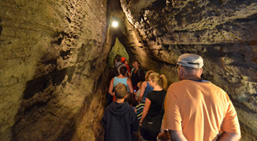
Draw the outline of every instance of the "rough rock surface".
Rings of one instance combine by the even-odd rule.
[[[107,34],[107,22],[106,18],[107,0],[50,0],[46,1],[16,0],[1,0],[0,5],[0,75],[0,140],[81,140],[83,139],[96,140],[103,132],[100,122],[104,108],[105,81],[102,81],[105,76],[104,68],[105,68],[110,47],[104,47]],[[101,54],[100,58],[97,54]]]
[[[187,52],[197,53],[203,56],[205,60],[204,72],[203,77],[223,88],[230,96],[237,110],[242,130],[242,140],[255,140],[257,136],[257,91],[257,33],[257,0],[119,0],[89,0],[49,0],[45,1],[27,0],[1,0],[0,5],[0,107],[0,140],[103,140],[103,131],[100,122],[104,109],[108,74],[107,68],[109,52],[117,37],[125,47],[131,61],[136,59],[140,61],[144,69],[152,69],[166,75],[170,83],[177,81],[176,73],[174,68],[177,57],[181,54]],[[116,31],[108,27],[108,21],[114,17],[120,19],[121,25]]]
[[[203,77],[211,81],[224,89],[230,96],[236,108],[240,121],[242,132],[242,140],[253,140],[257,138],[257,71],[257,17],[257,0],[251,0],[168,0],[164,1],[152,0],[141,0],[137,1],[121,0],[121,5],[129,23],[127,27],[127,31],[132,31],[127,34],[129,44],[125,45],[132,50],[137,50],[132,53],[141,61],[141,63],[145,69],[153,69],[167,75],[170,83],[177,80],[175,69],[172,69],[178,56],[183,53],[188,52],[200,54],[205,60],[204,72]],[[144,56],[149,56],[146,60]]]

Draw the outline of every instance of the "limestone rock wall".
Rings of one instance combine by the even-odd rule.
[[[106,43],[107,29],[106,11],[107,4],[107,0],[49,0],[45,1],[25,0],[1,0],[0,5],[0,82],[0,140],[81,140],[85,139],[92,140],[96,140],[103,132],[100,122],[103,113],[105,100],[104,96],[106,91],[105,70],[108,55],[110,48]]]
[[[175,67],[175,63],[178,56],[183,53],[188,52],[200,54],[205,60],[204,72],[203,77],[211,81],[224,89],[230,96],[236,108],[240,121],[242,133],[242,140],[255,140],[257,137],[257,79],[257,26],[257,2],[254,0],[170,0],[163,1],[153,0],[141,0],[135,1],[121,0],[121,5],[129,23],[127,27],[128,33],[128,42],[127,46],[139,59],[144,68],[151,69],[166,74],[170,83],[178,80],[176,76]],[[148,56],[147,60],[144,56]]]

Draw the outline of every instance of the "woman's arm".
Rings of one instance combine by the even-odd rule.
[[[147,98],[146,97],[145,105],[143,110],[142,115],[140,122],[141,123],[138,125],[142,125],[142,122],[146,116],[149,110],[151,103],[151,101]]]
[[[113,87],[114,78],[112,78],[112,80],[110,82],[108,93],[112,96],[114,96]]]
[[[131,80],[128,78],[127,80],[127,84],[129,88],[129,91],[132,95],[134,93]]]
[[[139,102],[142,100],[144,92],[145,92],[145,89],[147,85],[147,83],[145,80],[142,84],[140,89],[140,93],[137,99],[135,99]]]

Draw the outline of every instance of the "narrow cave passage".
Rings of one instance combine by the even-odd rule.
[[[114,63],[113,61],[115,58],[115,57],[117,54],[123,57],[125,57],[128,62],[130,62],[129,54],[127,52],[125,48],[121,43],[117,37],[115,40],[115,43],[111,50],[109,54],[108,62],[110,67],[113,67]]]
[[[175,65],[179,55],[186,53],[193,53],[201,55],[204,59],[203,77],[225,90],[228,94],[236,109],[240,123],[243,141],[256,140],[257,136],[257,64],[257,4],[256,0],[182,0],[98,0],[51,0],[45,1],[9,0],[0,2],[0,109],[0,140],[8,141],[13,140],[51,140],[103,140],[104,132],[101,122],[106,104],[106,96],[108,92],[109,78],[109,72],[114,55],[119,51],[112,50],[117,40],[123,45],[122,51],[129,61],[138,60],[144,70],[153,70],[167,76],[169,85],[178,81]],[[119,27],[115,29],[110,27],[112,19],[119,19]]]

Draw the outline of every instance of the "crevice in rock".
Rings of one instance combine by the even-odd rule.
[[[0,26],[0,36],[2,32],[2,28],[3,29],[1,25]]]
[[[64,60],[69,58],[69,57],[71,50],[66,50],[68,51],[62,51],[61,50],[60,55]]]
[[[32,98],[35,94],[44,90],[48,87],[49,83],[49,79],[48,76],[50,75],[47,75],[43,76],[28,82],[27,85],[26,89],[24,90],[23,99],[27,99]]]
[[[256,13],[254,14],[249,16],[245,18],[239,18],[234,20],[234,22],[253,22],[257,20],[257,14]]]
[[[23,99],[27,99],[31,98],[36,94],[43,91],[50,85],[60,85],[62,81],[63,81],[67,71],[67,69],[71,69],[74,67],[70,67],[60,70],[54,69],[53,71],[39,77],[37,77],[32,80],[27,82],[27,84],[26,88],[23,93]],[[54,61],[52,59],[51,63],[56,61]]]
[[[4,28],[0,25],[0,36],[2,33],[2,29]],[[1,24],[2,19],[0,17],[0,22]]]
[[[51,43],[55,44],[60,45],[64,39],[65,36],[67,36],[68,38],[69,34],[64,32],[59,32],[61,33],[57,33],[57,37],[56,35],[57,39],[56,41],[52,41]],[[55,37],[54,36],[54,38],[55,38]]]

